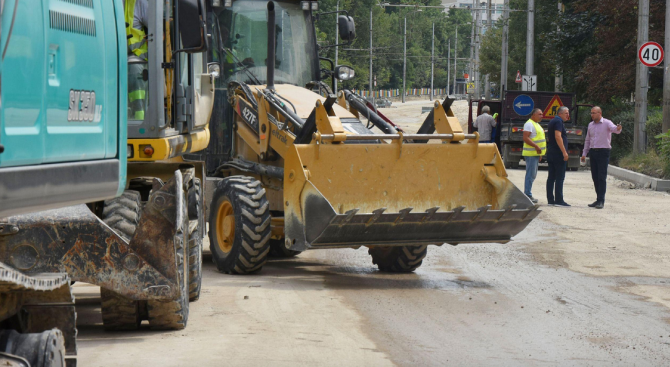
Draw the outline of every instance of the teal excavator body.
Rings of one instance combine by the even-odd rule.
[[[35,1],[5,0],[2,14],[0,53],[1,99],[0,120],[0,217],[101,200],[119,195],[126,185],[127,129],[127,51],[123,6],[122,1],[67,0],[45,0]]]

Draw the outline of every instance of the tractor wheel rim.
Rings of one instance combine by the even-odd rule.
[[[232,248],[235,236],[235,222],[234,213],[232,205],[229,201],[225,201],[218,207],[217,218],[217,244],[220,250],[225,253],[229,253]]]

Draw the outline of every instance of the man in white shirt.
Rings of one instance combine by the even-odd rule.
[[[490,143],[494,142],[495,138],[491,133],[493,129],[496,125],[496,121],[490,114],[490,106],[484,106],[481,111],[483,113],[477,117],[473,124],[473,127],[477,128],[480,136],[480,143]]]

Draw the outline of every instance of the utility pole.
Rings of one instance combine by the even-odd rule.
[[[370,9],[370,35],[369,46],[370,50],[369,51],[370,53],[369,58],[370,56],[369,67],[369,97],[373,97],[373,69],[372,48],[372,6]]]
[[[534,75],[534,11],[534,0],[528,0],[527,32],[526,58],[526,75]]]
[[[507,86],[508,58],[508,33],[509,11],[508,13],[509,5],[509,0],[505,0],[503,7],[503,24],[502,41],[501,70],[500,93],[501,102],[502,101],[504,90]]]
[[[430,54],[430,99],[432,102],[433,98],[433,77],[435,70],[435,23],[433,23],[433,37],[431,49]]]
[[[667,56],[664,61],[664,81],[663,108],[663,117],[662,132],[665,133],[670,130],[670,62]],[[664,46],[666,50],[670,47],[670,0],[666,0],[665,35],[665,41]]]
[[[458,94],[457,93],[457,58],[458,38],[458,24],[456,27],[455,38],[454,59],[454,95]]]
[[[487,32],[491,31],[492,27],[492,21],[491,0],[488,0],[487,7],[487,21],[488,25],[487,28]],[[485,98],[486,100],[490,100],[491,96],[490,89],[490,75],[486,73],[485,80]]]
[[[448,75],[447,80],[446,91],[445,95],[449,96],[450,84],[451,76],[450,63],[451,47],[451,43],[449,38],[448,43],[448,53],[447,64],[448,62],[447,69]]]
[[[475,80],[474,78],[475,86],[475,98],[480,100],[481,96],[481,81],[479,69],[479,45],[481,37],[480,21],[481,13],[480,11],[476,11],[475,24],[475,49],[474,51],[475,55],[474,72]]]
[[[469,78],[465,81],[468,82],[474,80],[474,51],[475,29],[475,16],[476,15],[472,14],[472,28],[470,42],[470,51],[469,74]],[[474,11],[476,5],[476,0],[473,0],[472,7],[472,11]]]
[[[335,45],[339,44],[339,28],[337,16],[336,17],[336,24],[335,41]],[[335,46],[335,65],[338,65],[338,54],[339,46]],[[334,93],[337,94],[338,88],[338,81],[335,77],[334,80]],[[339,11],[339,0],[337,1],[336,10],[337,11]]]
[[[403,55],[403,84],[402,99],[402,103],[405,103],[406,99],[406,95],[405,97],[406,91],[406,17],[405,15],[404,22],[404,32],[403,50],[404,48]]]
[[[559,66],[557,64],[556,68],[555,85],[555,92],[560,92],[561,89],[563,84],[563,76]],[[558,0],[558,10],[559,14],[563,13],[563,7],[562,0]],[[560,26],[557,25],[557,32],[561,33],[560,32]]]
[[[636,78],[635,111],[634,150],[635,153],[644,153],[646,150],[646,133],[647,107],[648,73],[648,68],[642,64],[638,57],[637,63]],[[649,0],[639,0],[638,13],[638,26],[637,49],[639,49],[644,43],[648,41],[649,15]]]

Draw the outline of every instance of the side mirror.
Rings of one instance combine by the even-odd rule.
[[[338,22],[339,36],[342,40],[347,41],[353,41],[355,38],[355,25],[353,17],[344,15],[340,15],[338,18]]]
[[[178,4],[179,18],[179,27],[183,49],[181,51],[188,53],[198,53],[208,50],[208,39],[206,35],[207,31],[206,24],[206,8],[203,0],[179,0]]]
[[[336,67],[335,68],[334,74],[336,79],[343,81],[350,80],[354,78],[355,74],[355,72],[353,68],[349,66],[341,65]]]

